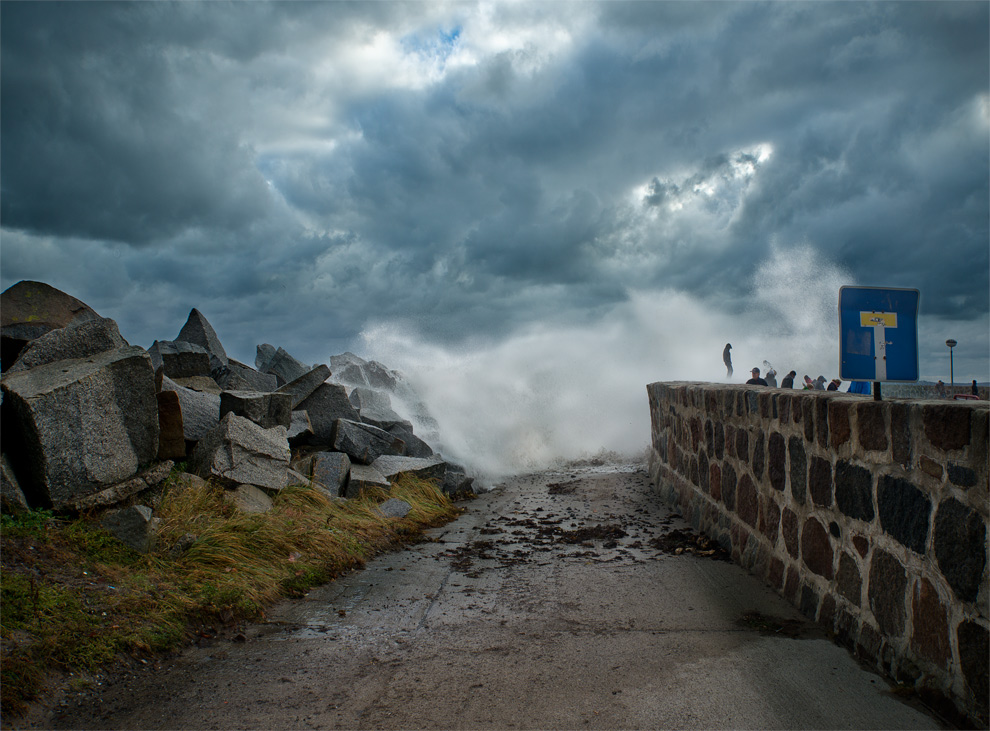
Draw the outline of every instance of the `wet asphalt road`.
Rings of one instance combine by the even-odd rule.
[[[654,497],[642,466],[579,467],[517,478],[467,504],[464,517],[432,532],[433,541],[370,561],[367,567],[272,610],[266,623],[247,627],[239,641],[220,641],[189,650],[167,662],[103,682],[101,686],[67,699],[34,727],[132,729],[436,729],[846,728],[871,729],[941,728],[937,721],[894,697],[884,679],[860,668],[847,652],[829,642],[789,604],[709,546],[685,541],[687,526]]]

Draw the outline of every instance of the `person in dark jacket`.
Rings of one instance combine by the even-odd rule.
[[[747,380],[746,385],[755,385],[768,386],[767,382],[762,378],[760,376],[760,372],[759,368],[752,368],[752,375],[751,379]]]
[[[837,391],[841,384],[841,380],[835,377],[829,384],[826,390],[829,391]]]
[[[794,379],[796,376],[796,372],[792,369],[784,378],[781,384],[781,388],[789,389],[793,388]]]
[[[974,378],[972,381],[971,390],[972,395],[980,396],[979,395],[979,394],[977,382]]]

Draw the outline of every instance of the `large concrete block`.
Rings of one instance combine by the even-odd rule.
[[[129,346],[120,334],[116,322],[108,318],[96,318],[72,322],[64,328],[55,329],[28,343],[20,353],[17,359],[9,368],[7,372],[16,372],[67,359],[85,358],[95,354]]]
[[[284,427],[264,429],[251,421],[232,413],[227,413],[216,428],[211,431],[197,444],[190,461],[190,471],[206,479],[217,478],[229,484],[248,484],[272,491],[282,490],[288,483],[290,452]]]
[[[288,428],[291,423],[291,398],[289,394],[273,392],[239,391],[223,391],[220,397],[220,420],[228,413],[234,413],[250,420],[265,429],[277,426]]]
[[[79,498],[129,478],[158,455],[159,425],[154,373],[149,355],[142,347],[128,346],[82,359],[64,360],[5,376],[2,382],[5,451],[10,453],[14,469],[30,501],[59,508]]]

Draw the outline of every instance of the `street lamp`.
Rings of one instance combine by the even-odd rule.
[[[953,339],[947,339],[946,344],[950,350],[950,386],[954,386],[954,376],[953,353],[953,348],[957,345],[957,341]]]

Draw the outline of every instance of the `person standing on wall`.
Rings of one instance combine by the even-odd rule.
[[[760,377],[760,372],[759,368],[752,368],[752,377],[745,383],[748,385],[755,385],[768,386],[767,381]]]
[[[723,361],[727,368],[727,377],[731,377],[733,374],[733,369],[731,361],[731,356],[730,351],[732,347],[730,343],[727,343],[723,351]]]
[[[781,384],[781,388],[788,389],[792,389],[796,375],[796,371],[791,370],[784,378]]]

